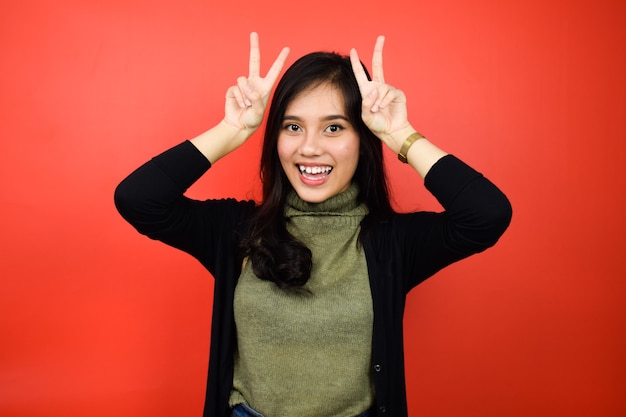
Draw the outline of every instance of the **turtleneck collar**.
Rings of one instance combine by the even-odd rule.
[[[310,203],[302,200],[293,189],[287,197],[285,212],[285,217],[293,217],[305,215],[341,215],[358,216],[363,217],[369,212],[365,204],[358,201],[359,189],[357,185],[353,183],[347,190],[332,197],[320,203]]]

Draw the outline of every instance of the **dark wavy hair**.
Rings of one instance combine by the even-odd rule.
[[[324,84],[329,84],[337,88],[343,95],[347,117],[356,130],[360,140],[359,160],[353,179],[359,188],[359,200],[367,205],[369,213],[361,223],[361,237],[372,223],[385,221],[393,212],[390,202],[383,160],[382,143],[363,122],[361,116],[362,97],[348,57],[333,52],[314,52],[300,58],[288,68],[276,87],[268,114],[261,158],[260,174],[263,185],[263,201],[251,220],[250,236],[242,242],[243,255],[250,259],[254,273],[261,279],[268,280],[285,289],[301,290],[309,278],[312,264],[311,251],[287,231],[284,210],[287,195],[293,189],[281,165],[277,150],[277,144],[286,108],[303,91]]]

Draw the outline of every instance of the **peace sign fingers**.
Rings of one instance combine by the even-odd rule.
[[[385,83],[383,67],[383,49],[385,40],[385,36],[378,36],[374,47],[372,59],[372,76],[369,80],[355,49],[350,50],[350,59],[352,67],[362,98],[362,119],[371,130],[380,137],[385,136],[400,126],[407,124],[406,115],[406,99],[401,91]]]
[[[387,94],[390,88],[384,81],[383,62],[382,54],[385,39],[383,35],[377,37],[373,53],[372,62],[372,81],[369,80],[359,60],[358,54],[354,48],[350,52],[350,58],[352,66],[363,100],[364,109],[372,113],[377,112],[388,104],[393,98]],[[368,122],[370,118],[364,115],[364,120]]]
[[[255,31],[250,34],[250,44],[249,67],[249,78],[260,77],[260,65],[261,61],[260,57],[259,36]],[[289,47],[284,47],[272,65],[265,78],[272,82],[275,82],[286,61],[289,51]]]
[[[382,54],[385,39],[384,36],[379,36],[376,41],[373,54],[372,63],[372,80],[370,81],[361,64],[357,51],[353,47],[350,53],[350,57],[352,68],[362,93],[366,90],[371,81],[382,83],[384,83],[383,60]]]
[[[237,83],[228,89],[226,97],[226,113],[225,118],[230,124],[242,129],[256,129],[261,123],[269,98],[271,91],[281,72],[289,53],[289,48],[283,48],[269,70],[266,76],[262,77],[260,73],[261,59],[258,34],[253,31],[250,35],[250,43],[248,77],[243,76],[237,77]]]

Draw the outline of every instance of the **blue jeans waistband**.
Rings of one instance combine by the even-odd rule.
[[[259,413],[248,405],[244,403],[240,403],[233,408],[232,411],[231,417],[265,417],[263,414]]]
[[[245,403],[242,403],[235,406],[232,410],[231,417],[265,417],[264,415],[258,412]],[[371,413],[369,410],[355,417],[373,417],[375,413]]]

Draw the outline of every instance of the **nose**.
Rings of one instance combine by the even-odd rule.
[[[299,148],[299,154],[306,156],[316,156],[321,154],[321,143],[319,135],[315,132],[307,132],[301,137],[302,139]]]

